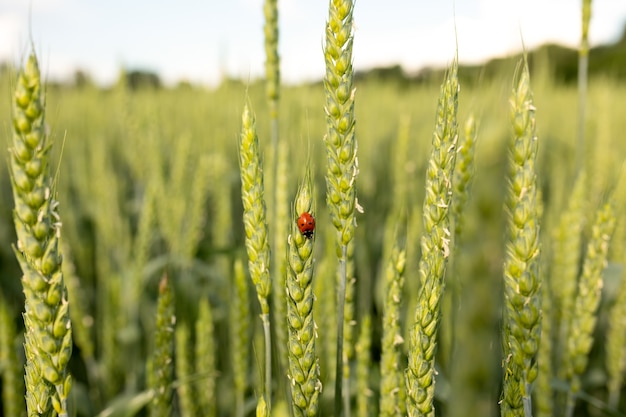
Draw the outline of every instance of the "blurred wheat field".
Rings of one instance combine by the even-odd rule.
[[[255,114],[266,183],[276,184],[269,113],[262,83],[223,82],[217,89],[185,88],[130,90],[122,84],[111,89],[51,87],[46,92],[46,118],[54,143],[50,164],[60,205],[65,278],[69,290],[75,349],[69,367],[73,380],[71,409],[77,415],[145,415],[146,361],[153,350],[159,283],[165,270],[173,290],[177,332],[186,329],[177,339],[176,373],[172,385],[171,416],[188,412],[183,387],[192,387],[193,398],[211,404],[189,415],[253,415],[263,378],[263,330],[252,283],[247,277],[242,291],[235,264],[246,261],[237,150],[244,104],[249,101]],[[478,125],[473,184],[463,216],[464,230],[446,274],[446,297],[438,339],[436,400],[437,416],[498,416],[502,388],[503,282],[507,148],[511,134],[508,105],[517,58],[511,58],[510,70],[491,79],[460,83],[458,119],[460,128],[472,112]],[[406,263],[400,321],[404,333],[410,323],[419,286],[418,270],[425,176],[441,80],[408,86],[389,81],[357,81],[356,134],[359,140],[357,194],[364,213],[358,214],[354,248],[355,304],[355,332],[370,331],[371,342],[358,349],[352,367],[362,360],[370,372],[351,372],[353,412],[358,415],[378,415],[384,278],[399,210],[406,215]],[[582,377],[582,394],[576,403],[575,416],[626,415],[625,399],[608,392],[610,370],[624,374],[624,363],[612,362],[607,352],[610,327],[626,318],[612,313],[624,296],[624,201],[623,175],[626,85],[611,79],[595,78],[588,83],[583,222],[578,252],[585,252],[597,212],[610,196],[615,203],[617,226],[611,245],[589,363]],[[324,96],[322,84],[281,87],[279,135],[286,162],[284,184],[289,207],[309,162],[316,210],[314,308],[322,390],[319,416],[333,415],[335,276],[334,231],[325,205]],[[577,171],[577,89],[554,80],[542,62],[530,68],[539,142],[536,170],[541,202],[541,273],[545,290],[553,265],[558,226],[573,192]],[[7,146],[2,146],[0,162],[0,295],[17,336],[2,345],[14,347],[23,362],[20,273],[11,245],[16,241]],[[286,370],[281,368],[281,349],[273,336],[273,416],[289,415]],[[11,138],[11,103],[15,74],[5,71],[0,74],[0,111],[5,138]],[[294,218],[269,218],[270,232],[281,223],[290,229]],[[2,354],[2,384],[6,387],[9,358]],[[405,363],[409,337],[405,334],[401,350]],[[185,376],[181,366],[186,351],[190,362]],[[236,311],[231,306],[243,298],[245,306]],[[367,396],[369,406],[355,406]],[[567,391],[558,380],[553,389]],[[582,269],[582,259],[573,268]]]

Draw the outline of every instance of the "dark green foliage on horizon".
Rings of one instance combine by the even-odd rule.
[[[578,53],[575,49],[556,44],[547,43],[527,52],[530,68],[537,68],[547,64],[552,78],[555,82],[573,85],[577,82]],[[365,81],[391,82],[403,87],[414,84],[438,83],[443,77],[446,67],[429,67],[410,72],[397,63],[389,66],[377,67],[355,71],[355,81],[359,83]],[[595,46],[590,49],[589,78],[608,77],[622,82],[626,81],[626,25],[621,38],[613,43]],[[511,73],[515,64],[521,57],[521,52],[510,56],[493,58],[479,65],[474,65],[459,63],[459,77],[462,85],[490,82],[499,75]],[[163,88],[163,84],[158,74],[149,70],[136,69],[121,71],[117,83],[125,84],[131,90]],[[82,70],[76,70],[70,86],[82,88],[93,84],[90,75]],[[226,77],[222,80],[222,84],[238,84],[244,86],[250,84],[244,80]],[[7,76],[12,70],[12,65],[8,63],[0,63],[0,77]],[[184,80],[175,85],[174,89],[188,89],[194,85]],[[66,85],[52,80],[52,85],[61,87]],[[264,82],[259,80],[252,80],[252,84]],[[321,79],[313,84],[321,83]]]

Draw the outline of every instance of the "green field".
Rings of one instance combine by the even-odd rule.
[[[67,367],[72,377],[69,416],[130,415],[232,416],[253,415],[263,392],[266,372],[263,321],[253,282],[248,278],[239,153],[243,106],[248,105],[255,116],[262,163],[270,247],[272,364],[271,415],[288,417],[292,409],[287,364],[287,312],[278,305],[285,290],[285,252],[295,238],[294,198],[309,169],[316,226],[312,247],[315,332],[320,381],[319,416],[338,415],[334,402],[337,298],[337,234],[326,202],[325,93],[323,83],[281,87],[278,105],[278,143],[273,146],[271,119],[264,83],[226,80],[215,90],[196,86],[133,89],[121,82],[112,88],[51,86],[45,91],[45,117],[52,145],[47,166],[62,225],[60,244],[64,282],[68,289],[74,353]],[[545,332],[528,367],[539,374],[532,388],[534,415],[625,416],[626,408],[621,380],[626,370],[625,187],[624,179],[626,84],[608,76],[589,78],[583,143],[579,142],[578,87],[555,79],[548,60],[535,60],[530,67],[530,85],[534,98],[538,150],[535,162],[525,163],[536,174],[537,200],[525,209],[513,210],[507,194],[514,177],[510,161],[513,134],[510,101],[520,69],[520,56],[510,58],[496,75],[459,84],[458,109],[459,140],[466,139],[465,122],[472,114],[477,125],[469,191],[464,202],[453,182],[449,257],[446,252],[445,289],[437,338],[435,408],[440,416],[496,416],[502,412],[499,404],[508,381],[506,305],[504,270],[507,254],[509,212],[516,221],[529,217],[539,232],[535,296],[543,318],[532,329]],[[381,415],[381,380],[391,374],[403,393],[408,356],[412,356],[412,329],[425,278],[419,272],[426,231],[423,216],[428,160],[441,149],[432,147],[442,76],[432,82],[410,84],[369,78],[354,84],[358,172],[354,184],[362,213],[356,213],[356,227],[348,259],[348,331],[344,331],[351,410],[357,416]],[[16,238],[9,148],[13,148],[13,104],[18,72],[7,70],[0,73],[0,108],[5,144],[0,150],[0,361],[4,414],[24,413],[24,297],[15,250]],[[399,319],[383,324],[383,312],[390,307],[388,268],[405,248],[406,262],[398,299]],[[396,338],[399,362],[394,370],[382,361],[384,330],[392,323],[399,325],[402,339]],[[578,316],[589,297],[585,283],[601,291],[599,307],[591,306],[590,317]],[[163,276],[167,276],[174,297],[168,306]],[[588,340],[590,348],[566,346],[569,340]],[[154,375],[171,366],[172,370],[159,386]],[[174,311],[175,323],[164,319],[166,311]],[[605,269],[601,252],[608,247],[608,262]],[[553,400],[554,412],[540,408]],[[567,370],[570,361],[580,372]]]

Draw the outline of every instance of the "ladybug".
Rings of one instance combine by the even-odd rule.
[[[308,239],[312,239],[315,226],[315,220],[313,216],[307,212],[303,212],[300,216],[297,221],[298,227],[302,235]]]

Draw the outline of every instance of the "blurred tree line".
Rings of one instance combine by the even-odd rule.
[[[576,82],[578,63],[578,50],[555,44],[546,44],[528,52],[529,65],[533,68],[541,67],[548,70],[552,79],[557,83],[572,84]],[[620,39],[615,43],[597,46],[590,49],[589,78],[602,76],[626,81],[626,25]],[[416,72],[410,73],[404,70],[400,64],[375,68],[355,72],[356,81],[373,80],[398,83],[402,86],[413,84],[423,84],[441,80],[444,68],[424,68]],[[511,63],[519,61],[509,56],[492,59],[479,65],[459,65],[459,80],[466,85],[489,81],[501,74],[509,74]],[[124,86],[131,91],[163,88],[164,84],[157,73],[148,69],[122,69],[115,84]],[[70,81],[62,82],[50,80],[48,87],[73,87],[81,89],[97,87],[90,74],[78,68]],[[0,77],[6,75],[12,67],[8,62],[0,63]],[[182,80],[174,88],[187,89],[194,87],[188,80]],[[234,82],[232,78],[225,78],[224,83]]]

